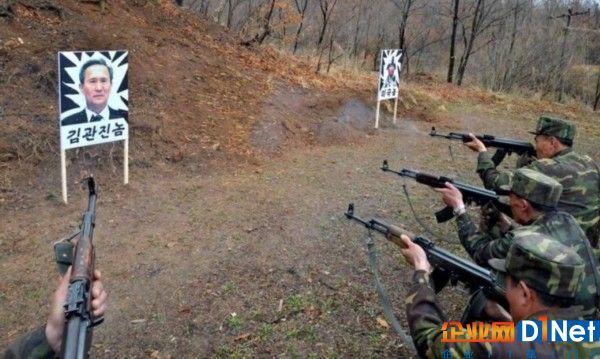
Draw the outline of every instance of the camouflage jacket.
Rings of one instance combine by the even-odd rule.
[[[487,232],[478,231],[470,216],[466,214],[458,215],[457,222],[459,239],[467,252],[478,265],[489,267],[488,260],[492,258],[505,258],[516,233],[535,232],[545,234],[574,249],[586,264],[585,275],[581,287],[581,291],[576,299],[578,304],[583,306],[583,317],[590,319],[595,319],[597,304],[597,293],[594,272],[598,270],[596,255],[592,249],[583,232],[572,216],[565,212],[553,211],[544,214],[528,225],[515,228],[498,238],[494,238]]]
[[[50,346],[46,338],[45,331],[45,327],[41,327],[25,335],[12,344],[4,353],[4,359],[15,359],[26,358],[30,359],[53,358],[55,357],[55,353]]]
[[[442,325],[447,320],[445,315],[437,303],[434,291],[428,275],[425,271],[416,271],[413,276],[413,283],[406,300],[407,319],[414,343],[421,358],[569,358],[600,358],[600,343],[583,343],[567,342],[563,343],[541,342],[523,342],[487,343],[483,342],[463,343],[442,343]],[[574,319],[578,316],[570,309],[554,309],[533,314],[527,319],[536,319],[542,315],[546,315],[550,319]]]
[[[584,231],[593,247],[598,247],[598,240],[600,236],[600,172],[597,166],[589,156],[580,155],[569,148],[560,152],[552,158],[540,159],[534,161],[525,167],[538,171],[555,179],[563,185],[563,192],[558,206],[560,210],[571,214]],[[488,152],[479,153],[477,171],[482,179],[486,188],[494,190],[498,190],[501,186],[510,184],[512,177],[512,171],[498,171],[492,161],[492,154]]]

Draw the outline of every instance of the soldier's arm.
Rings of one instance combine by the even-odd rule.
[[[464,214],[457,217],[457,223],[459,238],[463,246],[467,252],[478,265],[488,267],[487,261],[492,258],[504,258],[512,241],[513,236],[511,232],[506,233],[500,237],[495,239],[488,233],[478,231],[474,223],[468,214]]]
[[[452,358],[467,358],[470,354],[473,359],[481,357],[487,358],[492,354],[487,348],[479,343],[446,343],[442,342],[442,326],[447,319],[444,313],[436,302],[435,293],[430,282],[429,275],[424,271],[415,271],[412,282],[412,286],[407,296],[406,303],[407,318],[412,337],[420,357],[425,358],[439,358],[448,357],[444,352],[452,351]]]
[[[497,169],[492,160],[492,156],[489,152],[480,152],[478,156],[477,168],[477,172],[482,180],[485,188],[496,191],[501,188],[500,186],[509,184],[512,179],[512,172],[508,171],[501,171]]]
[[[47,340],[45,333],[45,325],[23,336],[13,343],[4,353],[4,359],[33,358],[54,358],[55,354]]]

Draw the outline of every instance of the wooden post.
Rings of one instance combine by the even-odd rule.
[[[379,126],[379,122],[380,106],[380,102],[378,98],[377,104],[376,115],[375,128],[377,129]]]
[[[124,140],[124,163],[123,161],[124,167],[124,184],[128,184],[129,173],[128,172],[128,148],[129,150],[128,142],[128,138]]]
[[[395,99],[394,107],[394,111],[393,124],[396,124],[397,114],[398,97],[399,93]]]
[[[62,149],[61,152],[61,171],[62,191],[62,195],[64,203],[67,204],[67,188],[66,167],[66,150]]]

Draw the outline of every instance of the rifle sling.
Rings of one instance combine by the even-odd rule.
[[[421,228],[431,236],[435,238],[436,236],[421,220],[417,215],[412,204],[409,194],[407,190],[406,185],[407,184],[403,183],[402,187],[410,209],[415,220],[421,227]]]
[[[370,269],[374,277],[375,286],[378,294],[379,304],[388,322],[404,343],[407,349],[414,354],[416,351],[412,339],[401,327],[394,313],[389,297],[380,277],[377,262],[377,255],[374,241],[371,234],[370,229],[366,242],[366,246],[368,251],[369,263]]]

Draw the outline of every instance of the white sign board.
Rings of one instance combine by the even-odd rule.
[[[59,52],[58,56],[59,76],[59,98],[61,150],[128,139],[128,85],[127,81],[128,59],[128,51],[97,51],[95,52]]]
[[[128,184],[128,101],[128,51],[82,51],[58,52],[59,94],[59,121],[61,152],[61,169],[63,193],[63,201],[67,203],[66,184],[66,150],[81,147],[124,140],[124,182]]]
[[[397,98],[398,96],[398,88],[400,77],[402,50],[398,49],[393,50],[381,50],[380,61],[378,96],[378,101],[383,100]]]

